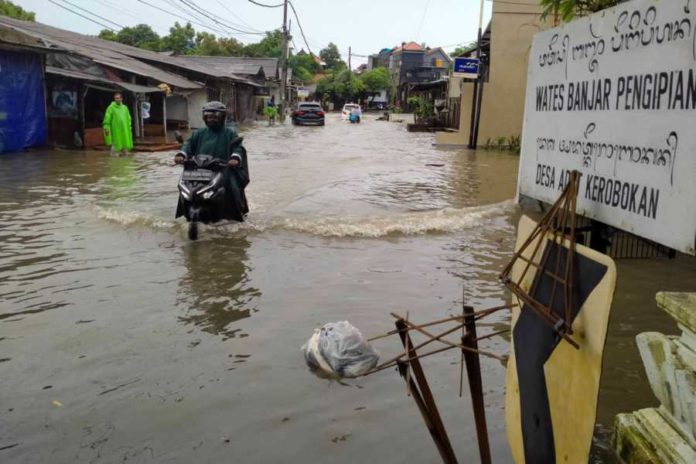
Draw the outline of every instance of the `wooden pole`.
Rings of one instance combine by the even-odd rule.
[[[162,93],[163,111],[163,124],[164,142],[167,143],[167,120],[166,103],[166,99],[167,97],[165,92]]]

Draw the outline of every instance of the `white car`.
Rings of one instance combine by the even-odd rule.
[[[352,110],[356,108],[360,109],[359,105],[357,104],[352,103],[348,103],[343,106],[343,107],[341,115],[341,119],[344,120],[348,120],[350,116]]]

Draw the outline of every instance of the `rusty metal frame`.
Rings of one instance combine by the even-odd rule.
[[[456,464],[457,460],[427,381],[410,336],[407,329],[407,325],[405,319],[398,319],[395,323],[399,336],[408,355],[408,361],[399,360],[397,364],[401,375],[405,379],[409,392],[413,397],[444,463],[449,464]],[[413,376],[409,375],[413,370]]]
[[[460,379],[460,397],[464,363],[466,365],[478,440],[480,457],[483,464],[491,464],[490,446],[485,415],[484,396],[479,355],[485,355],[503,361],[500,356],[479,349],[477,342],[508,332],[509,329],[495,331],[479,337],[476,330],[476,321],[489,315],[504,309],[510,309],[513,305],[508,304],[478,311],[469,306],[463,305],[462,315],[438,320],[418,325],[395,313],[390,314],[396,319],[395,323],[396,329],[370,339],[374,340],[398,333],[404,348],[404,352],[378,365],[365,375],[375,373],[391,367],[397,367],[406,384],[409,395],[413,397],[427,427],[444,463],[448,464],[457,462],[454,452],[420,362],[421,358],[453,349],[459,349],[462,353],[462,379]],[[435,335],[424,328],[455,321],[455,326]],[[433,342],[438,342],[446,346],[424,353],[418,353],[417,350]],[[411,331],[418,332],[427,338],[425,342],[415,345],[410,335]],[[462,334],[459,343],[448,340],[443,337],[460,330]]]
[[[501,273],[500,278],[507,288],[532,310],[562,338],[578,350],[578,344],[570,337],[573,333],[571,325],[571,311],[575,301],[575,252],[577,225],[577,216],[576,212],[580,175],[577,171],[572,171],[563,193],[537,225]],[[541,278],[533,279],[531,288],[526,292],[521,286],[531,267],[535,268],[535,273],[540,273],[550,278],[553,283],[549,305],[539,302],[534,296]],[[555,263],[549,263],[550,247],[546,246],[538,263],[534,261],[541,247],[549,242],[555,243],[562,249],[567,243],[567,254],[565,266],[561,266],[561,250],[556,253]],[[552,309],[558,287],[562,287],[563,295],[563,317],[554,313]],[[518,260],[526,264],[518,280],[513,282],[511,275],[513,267]],[[529,259],[522,255],[537,240]]]

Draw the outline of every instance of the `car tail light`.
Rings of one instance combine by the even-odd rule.
[[[305,111],[298,111],[297,110],[296,115],[304,115],[305,113]]]
[[[326,114],[322,111],[318,111],[317,114],[319,116],[323,116]]]

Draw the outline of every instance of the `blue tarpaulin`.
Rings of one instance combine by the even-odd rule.
[[[0,50],[0,153],[6,152],[17,151],[30,147],[43,145],[47,138],[47,131],[46,112],[42,66],[41,56],[30,53],[23,53]]]

